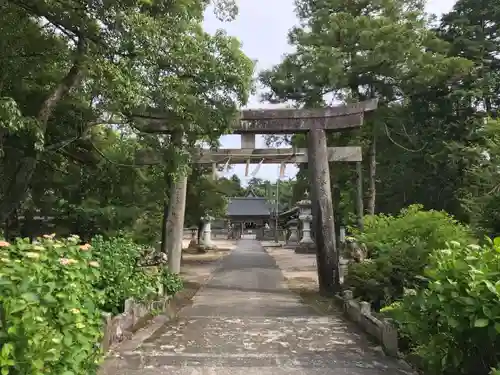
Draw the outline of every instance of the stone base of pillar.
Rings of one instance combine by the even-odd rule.
[[[284,248],[289,249],[295,249],[298,245],[299,247],[299,242],[297,241],[287,241],[284,246]]]
[[[313,243],[299,243],[297,247],[295,249],[295,253],[300,254],[316,254],[316,245]]]
[[[196,247],[195,248],[198,254],[203,254],[207,252],[207,251],[204,247],[200,245],[196,245]]]
[[[211,250],[216,250],[218,249],[217,246],[213,245],[214,244],[208,245],[204,244],[200,244],[199,246],[198,244],[198,249],[201,250],[205,252]]]

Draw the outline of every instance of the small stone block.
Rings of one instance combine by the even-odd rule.
[[[300,254],[316,254],[316,247],[314,243],[312,244],[299,244],[295,249],[295,253]]]
[[[161,301],[154,301],[152,304],[151,309],[154,310],[163,310],[163,302]]]
[[[124,308],[124,313],[126,313],[127,314],[132,312],[134,308],[134,300],[130,298],[126,300],[125,299]]]
[[[350,290],[345,290],[343,294],[344,300],[352,300],[353,298],[353,292]]]
[[[382,329],[382,345],[386,354],[390,356],[397,357],[398,355],[398,335],[397,330],[394,326],[390,320],[385,320]]]
[[[360,304],[360,308],[361,314],[366,315],[370,315],[371,313],[371,304],[368,302],[362,301]]]

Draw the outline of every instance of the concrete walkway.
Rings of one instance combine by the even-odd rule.
[[[204,374],[233,375],[300,375],[350,374],[355,375],[396,375],[409,373],[407,368],[372,348],[363,336],[350,331],[350,326],[340,317],[327,317],[318,315],[285,287],[283,276],[272,257],[268,255],[256,240],[241,240],[234,251],[224,259],[208,284],[197,293],[192,305],[183,309],[178,320],[164,325],[134,350],[121,352],[113,361],[106,366],[105,374],[136,375],[200,375]]]

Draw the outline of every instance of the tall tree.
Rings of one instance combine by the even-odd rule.
[[[367,169],[368,182],[367,213],[374,213],[376,198],[376,153],[378,139],[387,137],[387,124],[394,115],[393,107],[399,105],[409,93],[427,91],[428,87],[449,78],[457,80],[470,67],[463,59],[449,58],[443,53],[445,46],[428,27],[428,21],[423,10],[424,2],[417,0],[412,1],[390,0],[371,2],[363,0],[348,1],[342,0],[324,0],[320,1],[296,0],[300,25],[290,31],[289,40],[296,50],[285,57],[282,63],[261,75],[261,81],[270,89],[265,98],[272,101],[295,101],[299,106],[326,105],[325,95],[347,101],[357,101],[375,97],[379,99],[380,111],[365,121],[362,140],[352,137],[351,143],[363,143],[368,158]],[[404,134],[400,125],[400,133]]]
[[[114,123],[127,122],[139,127],[138,119],[130,120],[136,109],[153,104],[169,111],[174,124],[182,123],[193,127],[192,138],[203,132],[213,139],[226,128],[225,119],[233,113],[238,102],[246,102],[253,65],[241,52],[237,41],[220,32],[213,36],[204,33],[201,24],[207,1],[187,0],[173,4],[169,1],[150,2],[140,1],[123,1],[96,3],[74,0],[66,2],[15,0],[0,4],[2,14],[3,50],[12,51],[16,58],[1,58],[1,71],[8,73],[1,77],[1,133],[3,155],[2,168],[3,176],[0,201],[0,220],[4,221],[22,201],[28,191],[34,173],[40,161],[48,152],[64,150],[71,140],[83,138],[92,126],[107,121]],[[71,129],[61,129],[55,111],[65,102],[69,104],[78,102],[79,120]],[[31,138],[22,136],[27,131],[34,134]]]
[[[354,0],[297,0],[296,5],[300,25],[290,30],[289,39],[295,51],[286,55],[282,63],[261,74],[261,82],[269,88],[266,99],[275,102],[295,101],[297,106],[313,107],[326,106],[325,95],[348,102],[378,98],[380,109],[365,122],[361,139],[352,134],[350,141],[341,135],[331,136],[339,143],[362,143],[367,155],[368,192],[366,206],[368,214],[376,213],[376,190],[377,145],[380,138],[389,137],[386,129],[389,121],[408,94],[427,90],[436,83],[463,73],[467,70],[468,66],[462,59],[448,58],[443,52],[443,44],[429,28],[422,1],[384,0],[378,1]],[[320,284],[320,291],[329,290],[331,279],[328,275],[328,257],[318,255],[318,269]],[[337,167],[332,177],[338,186],[341,167]],[[318,253],[322,251],[320,242]],[[339,254],[331,254],[335,259]]]
[[[463,85],[475,88],[475,101],[470,104],[482,104],[485,111],[490,115],[497,110],[500,104],[500,59],[499,55],[500,49],[500,40],[498,34],[498,26],[500,22],[500,4],[492,0],[482,0],[478,1],[468,0],[458,0],[451,11],[443,16],[440,26],[437,30],[440,37],[450,43],[452,55],[464,57],[476,64],[468,80],[464,81]]]

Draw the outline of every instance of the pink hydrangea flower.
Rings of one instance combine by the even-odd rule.
[[[60,258],[59,262],[60,262],[61,265],[69,265],[77,263],[77,261],[73,259],[67,258]]]
[[[80,250],[84,251],[88,251],[91,247],[91,245],[89,244],[86,244],[79,246]]]

